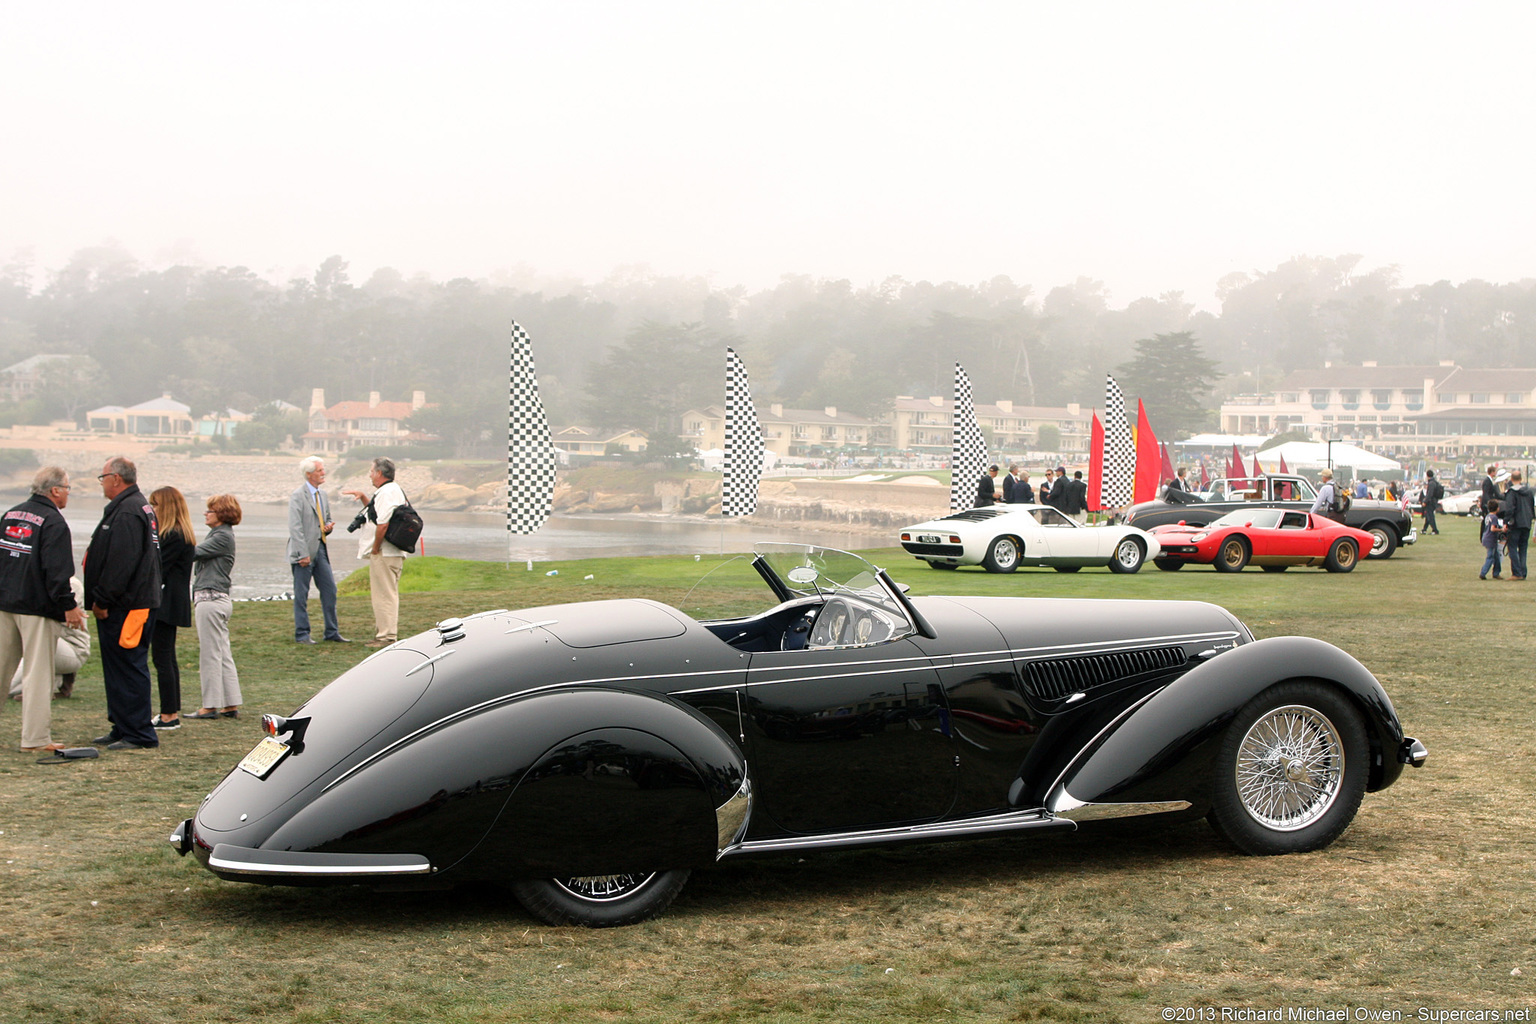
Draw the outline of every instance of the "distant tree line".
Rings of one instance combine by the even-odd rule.
[[[354,284],[344,258],[329,257],[312,276],[275,284],[244,267],[145,269],[119,247],[82,249],[61,269],[42,273],[19,259],[0,268],[0,367],[44,351],[91,356],[56,368],[29,409],[0,409],[0,420],[75,417],[106,402],[129,404],[169,391],[200,414],[229,406],[247,411],[278,398],[305,408],[312,388],[324,387],[329,402],[378,392],[397,401],[423,389],[435,407],[416,414],[415,424],[447,439],[460,453],[493,452],[504,442],[508,322],[516,318],[532,335],[543,397],[552,421],[676,434],[685,409],[723,401],[724,347],[737,347],[751,372],[755,399],[804,409],[834,406],[874,417],[898,395],[949,395],[955,361],[966,366],[979,402],[1007,399],[1033,405],[1102,404],[1104,373],[1116,372],[1129,398],[1145,397],[1159,433],[1186,434],[1207,425],[1221,395],[1269,387],[1290,370],[1336,362],[1429,363],[1448,358],[1469,366],[1536,366],[1536,282],[1401,285],[1392,266],[1360,273],[1357,256],[1294,259],[1272,270],[1230,274],[1219,283],[1220,315],[1197,311],[1176,291],[1114,307],[1102,283],[1085,278],[1037,293],[1002,276],[977,285],[888,280],[856,289],[849,281],[790,276],[763,291],[717,287],[702,279],[621,273],[599,283],[553,287],[502,279],[437,281],[382,269]]]

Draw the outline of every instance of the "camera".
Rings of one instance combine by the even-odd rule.
[[[366,508],[359,512],[347,527],[347,532],[352,533],[362,528],[368,520],[368,512]]]

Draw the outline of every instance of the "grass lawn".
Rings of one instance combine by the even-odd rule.
[[[164,837],[257,739],[260,712],[286,713],[368,652],[360,644],[295,646],[288,604],[237,605],[233,635],[247,703],[238,721],[188,722],[158,749],[54,766],[16,752],[20,705],[6,701],[0,713],[0,1021],[627,1021],[1164,1020],[1161,1007],[1364,1008],[1417,1016],[1419,1008],[1526,1008],[1536,1001],[1532,791],[1536,783],[1529,644],[1536,584],[1480,582],[1475,522],[1448,518],[1443,533],[1344,576],[1315,570],[1114,574],[936,572],[890,548],[871,555],[915,592],[1207,600],[1232,608],[1260,637],[1300,633],[1330,640],[1358,657],[1387,687],[1407,728],[1430,748],[1429,765],[1365,800],[1355,824],[1327,851],[1281,858],[1247,858],[1226,847],[1203,821],[1170,828],[1088,827],[1069,835],[729,861],[695,875],[664,917],[633,927],[598,931],[543,927],[495,887],[424,894],[273,888],[223,882],[172,851]],[[647,596],[679,604],[713,556],[513,565],[410,559],[403,584],[402,635],[458,613],[614,596]],[[71,700],[54,703],[54,739],[79,744],[106,730],[99,664],[94,658]],[[342,632],[361,641],[372,634],[365,580],[343,585]],[[197,706],[196,633],[181,633],[187,710]]]

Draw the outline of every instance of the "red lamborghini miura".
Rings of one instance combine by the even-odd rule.
[[[1213,564],[1218,571],[1237,572],[1252,562],[1267,571],[1280,572],[1293,565],[1325,567],[1329,572],[1351,572],[1374,541],[1371,534],[1307,512],[1263,507],[1233,511],[1205,525],[1165,525],[1150,530],[1163,547],[1154,564],[1161,570],[1175,571],[1187,564]]]

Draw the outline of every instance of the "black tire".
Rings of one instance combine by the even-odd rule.
[[[1285,572],[1290,567],[1286,565],[1266,565],[1261,567],[1263,571],[1275,573]]]
[[[1392,557],[1399,544],[1398,536],[1395,530],[1388,524],[1378,521],[1369,524],[1362,528],[1371,533],[1375,539],[1371,552],[1366,557],[1373,559],[1386,559]]]
[[[1290,681],[1270,687],[1245,705],[1229,726],[1218,756],[1209,819],[1219,833],[1243,852],[1257,856],[1321,850],[1335,840],[1351,822],[1361,802],[1369,772],[1369,747],[1361,714],[1337,689],[1317,681]]]
[[[510,885],[514,896],[531,915],[549,924],[559,926],[610,927],[632,924],[658,915],[670,905],[682,888],[690,873],[686,868],[667,871],[560,879],[541,879],[517,881]]]
[[[1160,570],[1168,572],[1173,572],[1181,570],[1185,564],[1182,560],[1176,559],[1159,558],[1154,560],[1154,565]]]
[[[1144,563],[1146,551],[1140,540],[1133,536],[1128,536],[1118,541],[1108,567],[1111,571],[1118,574],[1133,574],[1139,571]]]
[[[995,538],[989,543],[981,563],[988,572],[997,573],[1012,573],[1017,569],[1023,554],[1022,544],[1014,537],[1006,535]]]
[[[1057,572],[1066,573],[1075,573],[1079,571],[1082,566],[1062,566],[1058,565],[1053,567]]]
[[[1359,561],[1359,551],[1354,541],[1347,538],[1343,538],[1335,542],[1330,549],[1325,559],[1325,567],[1328,572],[1345,573],[1353,571]]]
[[[1251,551],[1245,539],[1234,535],[1223,541],[1215,556],[1214,565],[1217,571],[1233,573],[1241,571],[1246,566],[1251,555]]]
[[[959,567],[957,563],[930,561],[927,563],[931,568],[941,570],[955,570]]]

